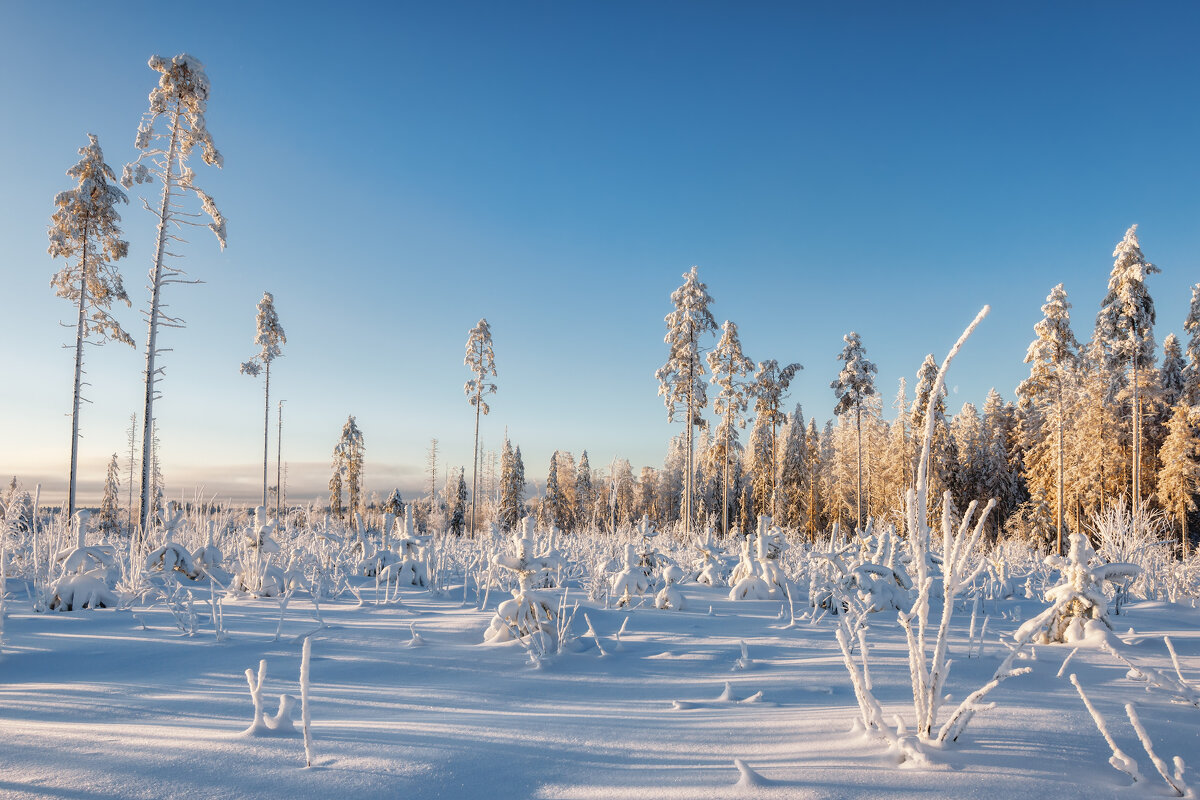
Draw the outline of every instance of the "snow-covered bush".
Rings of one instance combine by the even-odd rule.
[[[552,640],[557,636],[556,626],[557,606],[551,595],[531,588],[531,578],[544,570],[554,569],[562,563],[553,563],[557,556],[536,556],[533,552],[535,546],[533,518],[525,517],[513,537],[513,552],[497,554],[493,559],[494,564],[513,573],[518,585],[512,592],[513,598],[501,602],[484,636],[486,642],[504,641],[531,636]],[[543,640],[542,652],[549,652],[552,648]]]
[[[61,566],[61,576],[47,589],[46,608],[58,611],[69,611],[87,608],[116,607],[118,599],[111,586],[115,557],[112,547],[87,547],[86,534],[90,513],[82,510],[75,513],[74,524],[77,537],[77,546],[71,550],[60,552],[55,559]]]
[[[1030,638],[1039,642],[1075,642],[1085,638],[1090,623],[1102,623],[1111,631],[1112,625],[1108,618],[1108,599],[1104,590],[1104,583],[1130,580],[1137,577],[1141,569],[1135,565],[1127,563],[1103,563],[1085,537],[1077,532],[1071,534],[1069,551],[1066,557],[1048,556],[1045,563],[1060,570],[1061,582],[1047,591],[1046,598],[1052,605],[1022,625],[1017,634],[1017,639]]]
[[[415,586],[427,588],[431,585],[428,552],[429,538],[418,536],[415,529],[412,503],[406,509],[403,532],[397,531],[400,538],[397,544],[399,551],[399,559],[380,567],[379,577],[388,581],[396,581],[399,585]]]
[[[709,586],[721,586],[721,567],[724,554],[714,539],[712,526],[706,526],[706,540],[698,546],[699,556],[697,563],[699,570],[696,581]]]
[[[640,558],[633,544],[627,544],[625,551],[625,564],[623,569],[613,577],[611,588],[611,594],[617,597],[617,606],[621,607],[629,604],[635,596],[644,595],[651,587],[650,581],[640,562]]]

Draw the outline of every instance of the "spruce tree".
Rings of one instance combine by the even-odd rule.
[[[859,334],[852,332],[844,336],[845,347],[838,357],[844,364],[838,378],[830,384],[837,397],[834,413],[839,416],[853,408],[855,415],[855,424],[857,443],[856,528],[861,529],[863,524],[862,503],[862,400],[875,394],[874,377],[878,367],[867,359]]]
[[[1164,338],[1163,347],[1164,354],[1162,367],[1159,372],[1160,378],[1160,393],[1162,402],[1169,410],[1187,398],[1188,390],[1186,373],[1187,369],[1179,342],[1175,334],[1171,333]]]
[[[509,440],[505,439],[501,460],[499,522],[503,531],[511,531],[526,514],[525,502],[525,475],[519,447],[514,450]]]
[[[697,266],[684,275],[685,283],[670,296],[675,309],[666,316],[667,333],[664,339],[669,349],[668,361],[655,374],[660,384],[659,395],[663,396],[668,410],[668,421],[673,422],[681,409],[685,414],[685,426],[687,445],[687,460],[684,489],[685,535],[690,536],[692,523],[693,428],[703,423],[700,413],[707,404],[703,362],[701,358],[701,338],[716,331],[716,322],[708,308],[712,301],[705,285],[699,281]]]
[[[1200,282],[1192,287],[1192,293],[1188,315],[1184,323],[1184,330],[1189,336],[1186,352],[1187,364],[1186,372],[1187,400],[1191,405],[1200,405]]]
[[[591,470],[587,452],[585,449],[581,455],[577,468],[576,485],[576,497],[574,515],[577,527],[584,529],[590,526],[594,517],[596,494],[592,479]]]
[[[117,534],[120,529],[119,513],[120,509],[119,492],[120,492],[118,455],[114,452],[107,469],[104,490],[101,502],[98,523],[98,529],[102,536],[106,537]]]
[[[99,344],[112,339],[134,347],[133,340],[110,313],[112,302],[118,300],[130,305],[120,273],[112,263],[128,255],[128,242],[120,238],[118,204],[128,202],[127,195],[114,185],[115,175],[106,163],[96,135],[89,134],[89,145],[78,150],[82,159],[65,174],[77,182],[75,188],[57,194],[54,200],[55,208],[48,234],[50,256],[66,258],[67,264],[50,281],[56,295],[72,302],[77,310],[68,498],[67,505],[68,517],[75,513],[76,501],[80,404],[82,399],[84,341],[97,338]]]

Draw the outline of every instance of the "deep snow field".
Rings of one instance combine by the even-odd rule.
[[[930,766],[900,766],[886,744],[853,728],[859,710],[828,614],[813,623],[803,589],[795,596],[796,624],[778,600],[729,601],[729,589],[684,582],[685,611],[656,610],[651,595],[639,608],[607,609],[572,586],[568,604],[580,601],[574,633],[586,632],[585,611],[606,654],[587,636],[534,666],[520,642],[483,643],[483,633],[503,592],[492,591],[486,611],[477,610],[472,586],[464,607],[462,579],[437,593],[405,586],[401,604],[385,604],[373,578],[352,578],[362,597],[322,601],[319,627],[309,595],[299,592],[289,601],[278,640],[280,605],[273,598],[224,601],[225,640],[216,641],[204,585],[193,588],[199,630],[186,637],[165,605],[34,614],[24,581],[8,580],[8,611],[0,657],[0,796],[7,798],[496,798],[713,798],[730,797],[858,798],[1088,798],[1173,796],[1139,742],[1122,706],[1132,700],[1159,756],[1200,766],[1200,711],[1127,676],[1129,669],[1097,646],[1081,646],[1066,671],[1076,674],[1122,750],[1137,761],[1143,780],[1136,784],[1108,764],[1110,751],[1067,677],[1055,677],[1074,645],[1037,645],[1017,664],[1033,671],[1006,681],[988,697],[999,706],[977,716],[957,743],[926,746]],[[1113,621],[1117,636],[1139,664],[1175,674],[1162,635],[1170,635],[1190,685],[1200,687],[1200,608],[1185,602],[1130,602]],[[1047,604],[1025,598],[983,602],[990,620],[980,655],[968,659],[969,607],[956,614],[951,639],[952,670],[939,725],[964,696],[987,681],[1006,652],[1000,641]],[[253,716],[245,672],[266,658],[266,711],[273,715],[281,692],[297,695],[303,637],[311,636],[313,766],[306,769],[301,735],[243,735]],[[874,687],[888,717],[914,718],[904,636],[892,611],[872,615],[870,661]],[[744,760],[762,779],[741,779],[733,759]],[[741,662],[743,641],[751,663]]]

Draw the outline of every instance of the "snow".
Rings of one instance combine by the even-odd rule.
[[[982,716],[951,746],[926,745],[929,766],[899,769],[886,746],[851,729],[858,710],[835,636],[835,616],[784,628],[775,601],[728,601],[725,589],[690,582],[671,584],[697,612],[581,605],[596,636],[577,639],[575,648],[529,667],[520,643],[480,646],[494,608],[462,607],[454,585],[441,596],[405,585],[402,607],[373,604],[388,588],[359,576],[354,587],[365,601],[323,600],[320,627],[309,597],[297,593],[277,642],[278,603],[248,598],[224,600],[226,638],[218,643],[203,616],[196,636],[184,636],[164,606],[38,614],[10,600],[0,667],[0,710],[6,745],[0,765],[0,793],[7,797],[321,797],[660,798],[813,797],[1089,798],[1171,796],[1139,741],[1140,726],[1165,764],[1177,755],[1194,762],[1200,737],[1200,711],[1129,677],[1129,668],[1103,649],[1044,643],[1018,660],[1033,671],[1004,683],[988,697],[999,705]],[[1200,610],[1188,602],[1129,602],[1120,615],[1121,651],[1162,676],[1177,675],[1164,634],[1170,635],[1182,678],[1200,680]],[[946,690],[958,695],[985,683],[1007,653],[996,641],[1046,607],[1038,598],[983,601],[993,624],[977,658],[965,658],[969,635],[966,613],[956,618],[950,638],[956,668]],[[313,765],[307,769],[301,733],[243,738],[248,715],[246,671],[267,660],[263,695],[308,695]],[[871,682],[887,719],[912,713],[906,647],[900,628],[880,613],[871,628]],[[1109,733],[1144,778],[1138,786],[1108,765],[1110,750],[1060,666],[1071,653],[1070,672],[1108,723]],[[311,673],[299,679],[303,647],[311,647]],[[198,608],[207,609],[208,586],[194,585]],[[407,647],[415,620],[425,647]],[[1125,705],[1137,699],[1136,722],[1129,725]],[[8,591],[20,598],[25,590],[10,577]]]

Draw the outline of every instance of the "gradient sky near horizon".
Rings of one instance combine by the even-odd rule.
[[[857,329],[879,370],[879,390],[889,408],[901,375],[911,380],[926,353],[942,355],[985,302],[994,309],[951,370],[949,409],[981,402],[992,385],[1011,400],[1046,292],[1065,282],[1079,337],[1089,336],[1118,240],[1136,221],[1145,254],[1163,269],[1149,283],[1158,311],[1157,341],[1181,328],[1200,269],[1200,59],[1200,6],[1193,3],[853,3],[579,2],[189,4],[6,3],[0,11],[0,239],[4,244],[0,323],[5,343],[0,398],[0,475],[15,475],[53,502],[66,491],[72,356],[69,303],[52,295],[46,232],[54,198],[91,131],[115,169],[134,157],[133,137],[156,78],[146,58],[188,52],[206,64],[213,88],[207,119],[226,168],[194,167],[230,223],[226,251],[202,228],[180,250],[196,286],[169,286],[164,298],[189,327],[163,334],[166,372],[157,411],[168,496],[255,499],[261,486],[262,382],[237,373],[253,352],[255,303],[270,290],[289,340],[272,373],[272,393],[284,403],[284,452],[291,500],[323,496],[331,451],[349,413],[365,433],[367,491],[420,493],[429,438],[438,437],[443,465],[470,463],[474,417],[462,392],[466,335],[481,316],[492,323],[500,387],[481,429],[485,448],[498,449],[505,432],[523,449],[529,479],[542,483],[552,450],[588,451],[594,468],[618,456],[658,466],[674,433],[656,390],[670,293],[693,263],[715,299],[714,316],[738,322],[748,356],[803,363],[789,399],[822,421],[831,415],[843,334]],[[97,504],[107,457],[124,451],[130,413],[140,410],[144,307],[155,223],[134,198],[122,218],[131,253],[120,265],[135,308],[116,312],[140,346],[89,348],[81,453],[81,504]]]

